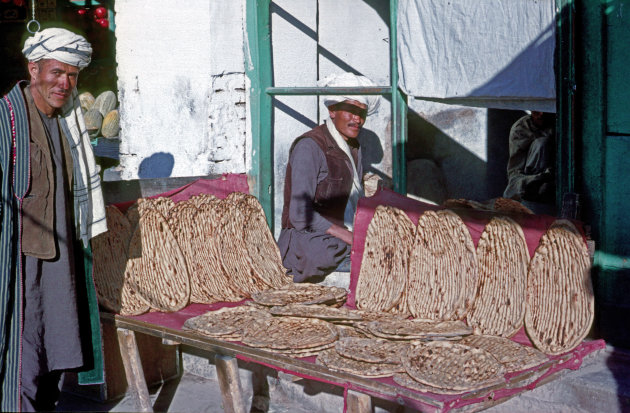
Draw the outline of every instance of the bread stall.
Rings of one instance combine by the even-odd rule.
[[[284,273],[278,251],[257,199],[249,194],[245,175],[227,175],[214,180],[201,179],[176,190],[108,207],[109,232],[94,243],[94,274],[104,324],[115,325],[129,389],[142,412],[152,410],[141,360],[147,356],[138,350],[138,337],[152,336],[169,345],[186,345],[216,354],[215,359],[225,411],[247,411],[238,374],[238,360],[259,364],[297,377],[326,383],[343,388],[345,410],[358,412],[371,411],[372,397],[388,400],[422,412],[481,410],[553,380],[564,369],[578,369],[584,356],[605,347],[603,340],[585,340],[593,319],[593,297],[590,279],[590,261],[579,223],[520,212],[480,211],[455,205],[449,208],[426,204],[383,189],[360,202],[356,217],[349,290],[315,284],[294,284]]]

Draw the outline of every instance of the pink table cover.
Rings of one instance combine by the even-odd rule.
[[[441,409],[424,402],[399,395],[395,396],[380,394],[348,382],[335,382],[303,374],[251,359],[241,354],[236,357],[244,361],[259,364],[300,377],[315,380],[344,388],[344,412],[346,411],[345,396],[348,390],[355,390],[369,395],[403,404],[422,411],[439,411],[443,412],[492,399],[497,400],[508,398],[525,390],[533,389],[548,376],[564,369],[576,370],[580,367],[583,357],[597,350],[605,348],[605,342],[601,340],[585,341],[566,355],[550,356],[549,360],[565,360],[555,365],[529,384],[518,387],[498,389],[473,398],[465,393],[457,395],[446,395],[417,392],[444,404]],[[373,197],[360,199],[355,220],[354,242],[352,249],[351,282],[346,307],[355,308],[355,292],[362,257],[367,227],[377,205],[390,205],[405,211],[415,225],[424,210],[438,210],[443,208],[408,198],[388,190],[380,190]],[[207,193],[222,198],[235,191],[248,193],[247,179],[245,175],[225,175],[221,178],[212,180],[200,179],[183,187],[152,197],[169,196],[176,202],[201,193]],[[171,313],[151,312],[128,318],[176,330],[181,330],[185,321],[189,318],[225,307],[235,307],[243,304],[245,300],[233,303],[191,304],[180,311]],[[512,217],[522,226],[531,256],[544,232],[556,218],[543,215],[516,215]],[[495,214],[489,212],[463,209],[455,211],[461,216],[469,230],[476,246],[486,224]],[[512,339],[522,344],[532,345],[522,328]],[[371,379],[384,383],[400,387],[389,377]],[[506,375],[507,380],[526,371],[538,369],[534,367],[529,369]],[[128,202],[116,205],[123,211],[134,202]],[[315,363],[316,356],[299,359],[306,362]]]

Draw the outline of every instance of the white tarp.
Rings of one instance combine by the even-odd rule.
[[[404,92],[413,97],[443,100],[447,103],[466,104],[491,108],[528,109],[555,112],[555,79],[553,66],[555,41],[555,0],[401,0],[398,9],[398,35],[399,85]]]

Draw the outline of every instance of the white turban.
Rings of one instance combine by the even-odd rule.
[[[349,72],[338,74],[328,76],[318,81],[318,87],[375,87],[376,85],[370,80],[363,76],[359,76]],[[354,100],[364,104],[367,106],[368,116],[376,112],[380,102],[380,95],[349,95],[341,96],[335,95],[333,96],[324,96],[324,103],[327,107],[347,100]]]
[[[51,59],[83,69],[89,65],[91,58],[92,48],[89,42],[83,37],[65,29],[59,28],[49,28],[36,33],[26,40],[22,52],[29,62],[34,62],[44,59]]]

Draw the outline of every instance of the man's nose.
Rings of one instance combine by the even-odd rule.
[[[66,89],[70,89],[70,84],[71,84],[69,76],[67,74],[63,74],[65,75],[60,76],[59,81],[59,86],[63,89],[68,90]]]

